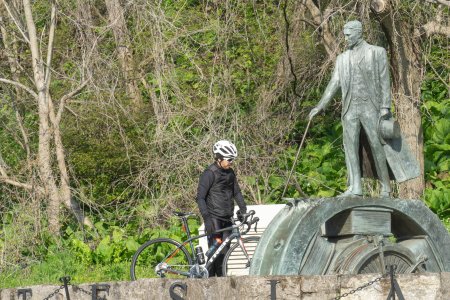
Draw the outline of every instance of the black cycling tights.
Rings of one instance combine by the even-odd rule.
[[[224,276],[222,268],[223,260],[225,255],[229,249],[229,245],[223,249],[219,255],[215,260],[208,270],[210,278],[214,276],[220,277]],[[227,231],[208,236],[208,245],[210,248],[216,238],[221,238],[222,242],[231,234],[231,230]],[[219,230],[224,228],[231,227],[232,225],[231,221],[226,221],[212,217],[212,221],[214,225],[215,230]]]

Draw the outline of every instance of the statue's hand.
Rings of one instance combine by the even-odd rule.
[[[312,109],[309,114],[309,120],[310,120],[321,111],[320,110],[318,107],[316,107]]]
[[[383,118],[388,118],[390,114],[390,110],[386,108],[381,108],[380,112],[380,116]]]

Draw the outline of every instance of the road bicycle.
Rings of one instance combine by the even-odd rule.
[[[205,278],[209,277],[208,268],[214,261],[226,246],[231,245],[224,257],[223,264],[223,273],[229,275],[235,274],[238,270],[249,269],[254,249],[259,241],[259,237],[253,236],[243,238],[242,236],[249,232],[253,224],[255,232],[257,231],[257,223],[260,219],[254,216],[255,212],[252,210],[247,213],[242,215],[238,218],[231,218],[232,226],[216,231],[215,234],[229,230],[232,232],[206,260],[202,250],[199,246],[194,247],[194,241],[206,236],[207,234],[192,236],[188,224],[188,218],[196,216],[193,213],[173,212],[175,216],[180,217],[188,238],[182,242],[169,238],[160,238],[149,241],[145,243],[137,250],[133,256],[130,270],[131,280],[156,277],[167,278]],[[189,244],[189,248],[185,247]],[[231,243],[236,240],[234,244]]]

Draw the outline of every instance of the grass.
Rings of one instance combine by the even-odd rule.
[[[48,284],[60,285],[61,283],[59,279],[64,276],[71,276],[71,284],[77,284],[93,282],[118,281],[125,281],[130,280],[129,274],[130,262],[111,263],[109,266],[101,265],[85,265],[80,263],[70,252],[62,251],[53,255],[41,263],[37,263],[26,267],[16,267],[3,270],[0,274],[0,288],[11,288],[35,285]]]

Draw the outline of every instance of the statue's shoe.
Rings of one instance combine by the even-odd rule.
[[[355,193],[351,190],[348,190],[343,193],[337,196],[338,198],[349,197],[362,197],[362,192],[360,193]]]

